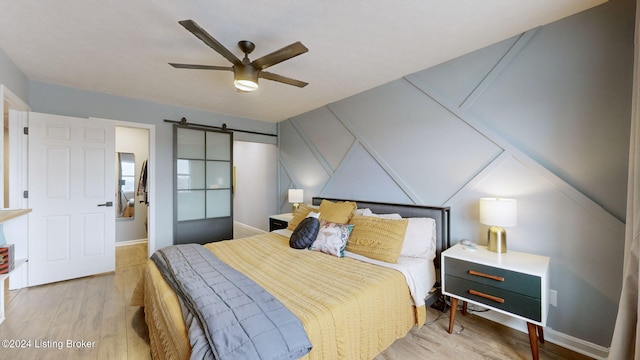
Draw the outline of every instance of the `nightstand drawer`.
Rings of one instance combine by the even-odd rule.
[[[280,229],[284,229],[288,227],[288,222],[282,220],[271,218],[269,220],[269,230],[272,231]]]
[[[499,289],[507,290],[512,293],[520,294],[540,300],[541,298],[541,278],[537,276],[479,264],[458,259],[448,257],[444,258],[446,275],[451,275],[461,279],[465,279],[472,282]]]
[[[527,296],[462,278],[447,274],[445,277],[445,291],[452,294],[468,299],[530,319],[536,321],[541,321],[541,299]]]

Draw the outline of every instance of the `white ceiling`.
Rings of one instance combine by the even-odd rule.
[[[601,4],[605,0],[398,0],[334,0],[312,1],[288,0],[207,1],[203,0],[176,1],[170,0],[0,0],[0,46],[29,79],[116,95],[189,107],[264,121],[277,122],[394,80],[531,29]],[[226,60],[177,23],[185,19],[192,19],[241,59],[243,55],[236,45],[239,40],[252,40],[257,47],[250,56],[252,60],[297,41],[308,47],[309,52],[269,68],[270,72],[309,82],[303,89],[263,79],[257,92],[245,93],[235,91],[232,72],[174,69],[167,62],[230,66]]]

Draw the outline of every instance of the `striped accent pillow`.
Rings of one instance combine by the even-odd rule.
[[[402,247],[408,223],[407,219],[397,220],[384,219],[373,217],[354,215],[351,219],[349,223],[354,225],[346,250],[355,253],[374,259],[390,263],[397,263]]]

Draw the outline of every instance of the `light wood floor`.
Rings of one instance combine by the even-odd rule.
[[[19,340],[30,341],[31,348],[12,349],[4,346],[0,350],[0,359],[150,359],[148,335],[142,309],[128,305],[130,296],[143,268],[143,264],[146,259],[146,245],[134,245],[117,248],[117,265],[115,273],[104,274],[9,292],[5,322],[0,325],[0,340]],[[374,360],[447,359],[531,359],[527,335],[473,315],[457,316],[464,329],[460,334],[448,334],[448,313],[444,314],[429,308],[428,320],[434,323],[419,329],[415,328],[405,337],[396,341],[393,345],[378,356]],[[540,359],[589,359],[583,356],[547,342],[540,346]],[[92,348],[67,347],[67,340],[88,342]],[[461,329],[458,323],[456,330]]]

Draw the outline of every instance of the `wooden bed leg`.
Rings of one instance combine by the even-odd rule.
[[[450,316],[449,327],[448,332],[451,334],[453,332],[455,317],[456,312],[458,304],[458,299],[453,297],[452,296],[451,301]]]
[[[539,342],[544,344],[545,341],[544,340],[543,327],[539,325],[536,325],[538,338]]]
[[[539,360],[538,343],[537,330],[536,325],[533,324],[527,321],[527,325],[530,342],[531,349],[532,355],[533,360]]]

